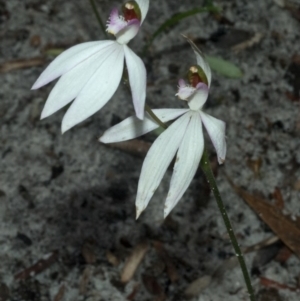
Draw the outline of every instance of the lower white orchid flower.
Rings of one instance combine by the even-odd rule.
[[[41,119],[45,118],[54,113],[72,101],[74,101],[64,116],[62,123],[62,133],[91,116],[105,105],[113,95],[118,87],[123,73],[124,65],[124,57],[126,62],[135,111],[138,118],[143,119],[146,93],[146,70],[143,62],[126,44],[137,34],[142,23],[147,13],[149,5],[149,0],[128,1],[123,7],[123,16],[119,16],[117,8],[112,11],[107,25],[107,31],[116,37],[116,41],[100,41],[83,43],[72,47],[61,54],[50,64],[33,85],[32,89],[37,89],[60,77],[50,94],[41,115]]]
[[[153,110],[154,114],[163,122],[169,121],[181,116],[166,129],[154,142],[148,152],[143,164],[138,186],[138,190],[136,200],[136,214],[138,218],[141,213],[147,206],[149,202],[161,181],[163,176],[175,155],[177,153],[169,191],[165,202],[164,213],[165,218],[178,202],[190,184],[198,168],[204,149],[204,140],[202,126],[202,122],[205,127],[211,139],[217,153],[219,163],[223,164],[226,154],[225,127],[225,123],[203,112],[202,108],[207,99],[211,78],[211,72],[208,65],[195,45],[190,42],[194,49],[197,59],[197,65],[191,67],[189,71],[189,79],[190,85],[186,85],[184,80],[179,80],[179,90],[177,94],[179,98],[187,101],[189,109],[157,109]],[[142,122],[135,117],[130,117],[118,124],[107,130],[100,139],[101,142],[106,143],[118,142],[135,138],[159,127],[159,125],[147,114]]]

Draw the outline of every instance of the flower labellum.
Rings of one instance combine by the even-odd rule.
[[[202,54],[198,48],[189,40],[188,40],[194,50],[197,61],[197,65],[191,67],[188,75],[189,85],[183,79],[179,80],[179,89],[177,94],[179,98],[187,101],[189,109],[157,109],[153,111],[162,122],[166,122],[178,118],[175,122],[164,131],[154,142],[148,152],[143,164],[138,186],[136,201],[137,218],[147,206],[149,202],[160,183],[167,169],[176,154],[176,159],[175,163],[169,191],[165,202],[164,213],[165,218],[178,202],[190,184],[196,172],[203,154],[204,146],[204,140],[202,127],[202,123],[207,131],[217,152],[218,160],[221,165],[224,162],[226,154],[225,127],[225,123],[203,112],[202,108],[207,99],[211,80],[211,71],[209,66],[204,59]],[[140,120],[135,117],[130,117],[106,131],[99,140],[104,143],[109,143],[122,141],[132,139],[149,132],[160,126],[147,114],[143,120]]]
[[[140,119],[144,119],[144,109],[146,94],[146,71],[143,61],[126,45],[138,32],[140,27],[146,16],[149,6],[149,0],[128,1],[123,7],[124,16],[119,16],[117,8],[112,10],[107,26],[107,31],[116,37],[116,41],[100,41],[83,43],[72,47],[61,54],[47,67],[34,84],[32,89],[37,89],[60,77],[60,78],[49,95],[41,115],[41,119],[46,118],[71,102],[73,102],[64,116],[62,123],[62,133],[86,119],[102,108],[111,98],[119,86],[123,72],[125,58],[136,116]]]

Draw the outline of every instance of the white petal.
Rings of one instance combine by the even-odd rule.
[[[208,87],[203,83],[198,83],[195,92],[190,98],[188,101],[188,104],[191,110],[198,110],[202,108],[208,97]]]
[[[124,53],[123,48],[119,44],[115,42],[115,46],[110,54],[94,74],[81,91],[64,116],[62,123],[62,133],[63,133],[75,125],[86,119],[99,110],[105,105],[115,92],[120,82],[123,70],[124,62]]]
[[[203,153],[204,145],[204,141],[200,116],[198,111],[193,113],[191,120],[187,127],[182,141],[179,148],[177,155],[168,195],[165,203],[164,214],[165,218],[175,206],[181,198],[184,193],[190,184],[197,170]]]
[[[107,58],[113,50],[114,44],[109,47],[106,47],[102,49],[94,55],[90,57],[86,60],[82,62],[62,76],[56,84],[49,95],[41,115],[41,119],[46,118],[60,109],[76,98],[81,90],[101,65]]]
[[[126,45],[124,45],[125,58],[128,71],[130,85],[132,94],[133,102],[136,114],[139,119],[144,119],[144,110],[146,95],[146,70],[143,61]]]
[[[88,58],[102,49],[111,45],[115,42],[113,41],[98,41],[94,42],[89,42],[80,44],[72,47],[65,51],[52,61],[39,77],[32,87],[32,89],[37,89],[47,84],[58,77],[59,77],[76,66],[78,64]]]
[[[138,4],[141,11],[141,23],[143,22],[147,14],[149,7],[149,0],[136,0],[134,1]]]
[[[200,112],[201,119],[209,135],[216,150],[219,164],[220,164],[224,163],[226,155],[226,147],[225,130],[226,126],[224,122],[209,115],[201,111]]]
[[[154,121],[151,118],[147,113],[142,121],[135,116],[130,117],[121,122],[105,131],[103,135],[99,140],[104,143],[113,143],[133,139],[140,136],[145,134],[159,127],[159,125]],[[163,122],[168,122],[166,121],[172,120],[178,117],[188,111],[188,109],[154,109],[153,111],[156,116]]]
[[[140,21],[136,19],[132,19],[134,20],[129,21],[127,26],[123,29],[118,32],[115,36],[116,36],[116,41],[120,44],[127,44],[131,39],[135,37],[139,30],[140,26]]]
[[[187,126],[189,122],[191,114],[189,111],[177,120],[155,140],[148,152],[143,164],[138,186],[138,190],[137,194],[136,203],[137,218],[146,207],[161,181],[181,142]]]

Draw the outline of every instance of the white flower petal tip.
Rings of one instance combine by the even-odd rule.
[[[122,16],[119,16],[118,9],[116,8],[114,9],[113,9],[110,15],[109,19],[107,23],[107,32],[112,34],[115,35],[127,26],[127,23]]]
[[[140,210],[136,205],[136,221],[138,219],[143,211],[144,210]]]
[[[138,5],[140,9],[141,13],[141,22],[142,24],[147,14],[149,7],[149,0],[135,0],[135,1]]]
[[[179,80],[178,93],[177,92],[175,96],[177,96],[182,100],[189,100],[187,99],[192,96],[196,89],[189,85],[187,85],[183,79],[181,79]]]
[[[66,50],[52,61],[46,69],[42,73],[39,77],[34,84],[31,89],[35,90],[47,84],[57,78],[70,71],[78,65],[91,57],[98,52],[104,50],[116,42],[112,41],[98,41],[96,42],[88,42],[77,45],[70,48]]]

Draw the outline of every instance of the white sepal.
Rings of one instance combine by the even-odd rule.
[[[32,89],[37,89],[45,85],[64,74],[76,66],[83,61],[87,59],[99,51],[115,43],[114,41],[99,41],[95,42],[88,42],[77,45],[72,47],[65,51],[52,61],[46,69],[42,73],[36,81],[32,87]]]
[[[139,6],[141,13],[141,22],[142,24],[147,14],[149,7],[149,0],[135,0],[135,1]]]
[[[99,140],[103,143],[112,143],[129,140],[138,137],[147,133],[159,127],[159,125],[154,121],[152,119],[147,113],[142,121],[135,116],[127,118],[126,119],[105,131],[105,132]],[[187,112],[189,109],[154,109],[153,112],[162,122],[166,122],[174,119]]]
[[[169,192],[165,203],[164,214],[165,218],[175,206],[181,198],[190,184],[199,166],[200,161],[203,153],[204,145],[204,141],[200,116],[199,111],[197,111],[192,113],[192,115],[181,143],[177,154],[170,186]]]
[[[126,63],[132,95],[134,107],[135,108],[136,116],[140,119],[144,119],[144,110],[146,95],[146,69],[143,62],[127,45],[123,45],[124,49]]]
[[[146,207],[161,181],[170,163],[174,157],[179,146],[182,140],[191,116],[191,112],[188,112],[175,121],[172,125],[159,136],[152,145],[148,152],[143,164],[139,181],[136,202],[136,214],[137,218]]]
[[[83,121],[102,108],[113,95],[118,87],[122,76],[124,64],[124,54],[123,47],[116,43],[117,47],[114,47],[111,53],[103,62],[100,67],[89,80],[72,104],[65,115],[62,122],[62,133],[63,133],[75,125]]]
[[[101,49],[98,53],[80,63],[74,68],[63,75],[61,77],[55,85],[51,91],[46,102],[41,115],[41,119],[45,118],[49,116],[57,111],[75,99],[80,92],[92,76],[111,53],[113,46],[117,43],[113,43],[110,47]]]
[[[226,143],[225,130],[226,126],[224,122],[209,115],[201,111],[200,112],[201,119],[209,135],[216,150],[219,164],[220,164],[224,163],[226,155]]]

